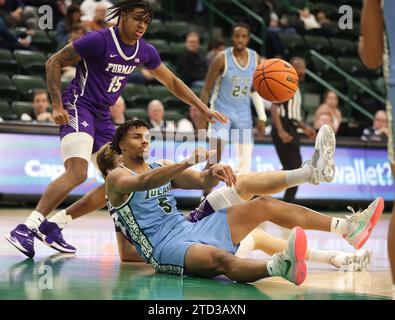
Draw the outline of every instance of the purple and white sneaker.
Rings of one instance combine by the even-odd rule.
[[[10,232],[11,233],[4,238],[7,240],[15,247],[24,254],[30,258],[33,258],[35,254],[34,247],[34,235],[33,231],[28,228],[25,224],[19,224],[15,229]]]
[[[66,242],[63,237],[61,230],[56,223],[51,222],[45,219],[39,227],[37,231],[34,235],[45,244],[54,249],[60,252],[67,253],[75,253],[77,249]]]

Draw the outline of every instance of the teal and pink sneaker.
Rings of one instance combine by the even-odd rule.
[[[350,215],[346,215],[346,219],[350,222],[350,226],[348,234],[343,236],[355,249],[359,249],[363,246],[370,236],[373,229],[376,225],[384,209],[384,201],[382,197],[377,197],[365,210],[361,211],[355,212],[352,207],[346,207],[354,213]]]
[[[303,284],[307,274],[307,269],[305,261],[307,246],[307,239],[304,230],[299,227],[292,228],[292,230],[288,240],[288,246],[283,252],[274,254],[273,256],[273,260],[269,261],[267,265],[268,271],[271,276],[279,276],[297,285]]]

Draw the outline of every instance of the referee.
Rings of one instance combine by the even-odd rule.
[[[271,109],[272,123],[272,136],[275,147],[284,171],[285,170],[291,170],[299,168],[302,164],[302,160],[300,150],[300,138],[296,129],[301,128],[306,136],[310,139],[314,139],[316,135],[315,130],[305,125],[302,120],[301,113],[302,97],[299,88],[292,99],[282,104],[272,104]],[[299,81],[303,81],[305,77],[306,64],[303,58],[295,57],[290,61],[298,74],[299,78]],[[293,187],[286,190],[283,200],[287,202],[295,202],[295,196],[297,191],[297,187]]]

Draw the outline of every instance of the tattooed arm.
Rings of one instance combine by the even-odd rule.
[[[46,75],[49,92],[51,96],[53,109],[53,116],[54,120],[57,125],[66,125],[69,121],[69,117],[67,112],[63,108],[61,96],[61,72],[63,67],[73,65],[77,62],[81,60],[81,58],[76,51],[71,42],[62,49],[49,58],[46,64]]]

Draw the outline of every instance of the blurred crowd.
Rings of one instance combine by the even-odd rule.
[[[107,21],[108,10],[112,3],[108,0],[87,0],[81,1],[59,0],[41,2],[52,6],[54,27],[53,33],[59,50],[67,43],[77,40],[88,32],[115,25],[117,21]],[[39,28],[37,11],[31,5],[41,1],[17,0],[0,0],[0,36],[3,40],[2,46],[11,50],[20,49],[36,51],[37,49],[32,44],[32,38]],[[177,58],[174,72],[190,87],[198,90],[202,88],[207,71],[217,54],[227,46],[227,42],[220,37],[213,40],[208,46],[207,54],[202,54],[201,45],[201,38],[199,32],[189,32],[185,38],[185,49]],[[267,46],[269,50],[268,57],[283,57],[281,44],[278,40],[278,32],[292,33],[296,31],[289,22],[289,15],[280,14],[275,9],[273,0],[256,1],[255,12],[263,17],[267,23]],[[198,111],[193,108],[188,110],[185,105],[185,118],[178,121],[165,121],[165,107],[163,102],[154,98],[147,104],[147,118],[151,123],[154,129],[193,132],[197,127],[197,121]],[[324,95],[322,102],[317,105],[313,116],[310,115],[310,124],[316,131],[324,124],[329,124],[338,135],[344,135],[342,128],[345,123],[338,95],[333,91],[327,91]],[[296,14],[307,30],[311,29],[320,28],[329,21],[323,11],[311,13],[307,1],[301,1],[283,0],[283,4],[290,13]],[[47,92],[41,90],[33,93],[31,112],[22,114],[20,121],[52,121],[50,110],[50,100]],[[386,113],[382,110],[378,110],[371,127],[364,129],[361,139],[365,141],[387,141],[387,120]],[[120,124],[129,118],[125,114],[126,107],[124,99],[120,98],[115,105],[111,107],[111,113],[115,124]],[[147,69],[140,68],[132,75],[130,82],[138,84],[158,84]],[[191,15],[202,14],[204,9],[201,1],[191,1],[190,9]],[[75,76],[75,67],[68,67],[63,70],[62,81],[69,81]],[[252,21],[252,32],[257,31],[258,26]],[[270,116],[270,103],[266,103],[267,113]],[[270,124],[267,124],[266,133],[270,132]]]

